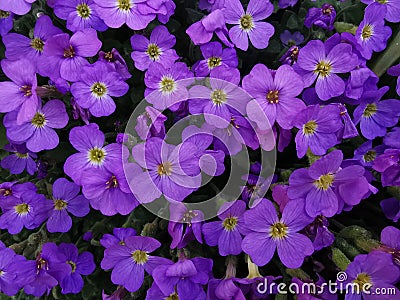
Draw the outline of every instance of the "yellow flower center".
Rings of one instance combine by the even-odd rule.
[[[286,237],[287,235],[288,230],[288,226],[286,224],[279,222],[277,222],[271,226],[270,229],[270,236],[274,239],[282,239]]]
[[[318,76],[325,77],[329,76],[332,69],[331,63],[325,61],[321,61],[319,62],[318,62],[314,71],[314,73],[318,75]]]
[[[30,86],[25,85],[21,87],[20,90],[21,91],[23,92],[24,96],[29,97],[32,95],[32,87]]]
[[[46,119],[43,113],[37,112],[32,119],[31,122],[35,127],[40,128],[44,127],[46,123]]]
[[[376,156],[376,151],[372,150],[369,150],[368,152],[363,155],[363,160],[366,162],[370,162],[375,160]]]
[[[131,6],[130,0],[118,0],[118,4],[117,5],[120,10],[127,11],[131,9],[132,8],[132,4]]]
[[[322,10],[322,11],[324,15],[330,15],[332,13],[332,9],[329,7]]]
[[[361,36],[363,40],[367,40],[374,34],[373,25],[369,24],[368,24],[364,26],[362,30]]]
[[[176,88],[176,84],[174,79],[168,76],[164,76],[161,80],[160,85],[160,89],[163,93],[168,94],[172,93]]]
[[[106,189],[113,188],[117,188],[119,184],[118,185],[118,181],[115,175],[112,175],[110,179],[106,182]]]
[[[115,60],[113,53],[110,51],[108,53],[107,51],[104,55],[104,57],[107,61],[111,62],[114,62]]]
[[[32,48],[40,52],[42,52],[44,48],[44,42],[39,38],[35,38],[33,39],[32,39],[30,44]]]
[[[105,84],[100,82],[97,82],[93,84],[91,88],[92,93],[98,98],[102,97],[103,96],[107,93],[107,88]]]
[[[211,95],[211,99],[214,104],[219,105],[223,104],[227,102],[227,95],[223,90],[217,89],[213,91],[212,91]]]
[[[0,191],[2,195],[3,196],[8,197],[6,196],[11,196],[12,194],[12,190],[8,188],[4,188],[6,189],[0,189]]]
[[[378,110],[376,104],[372,103],[373,104],[368,104],[364,110],[363,114],[363,118],[364,117],[368,118],[374,115]]]
[[[68,263],[71,267],[71,273],[74,273],[76,271],[76,267],[78,267],[75,265],[77,264],[71,261],[67,261],[67,265]]]
[[[224,219],[223,224],[224,229],[228,231],[231,231],[235,229],[238,223],[238,218],[236,217],[229,217]]]
[[[324,174],[326,175],[321,175],[318,179],[313,182],[314,184],[318,189],[327,190],[332,186],[334,179],[334,175],[332,174]]]
[[[64,49],[64,55],[63,53],[64,58],[73,58],[75,55],[75,51],[72,45],[71,44],[68,48]]]
[[[240,23],[240,28],[245,31],[248,31],[254,28],[254,25],[253,18],[250,14],[246,14],[242,16],[239,21]]]
[[[157,168],[157,172],[160,176],[167,175],[171,175],[172,171],[172,167],[170,162],[166,162],[162,164],[159,164]]]
[[[179,300],[179,297],[175,291],[174,293],[167,297],[166,300]]]
[[[97,148],[96,147],[91,149],[88,152],[88,159],[92,164],[99,165],[104,161],[106,154],[106,153],[103,149]]]
[[[279,91],[275,90],[271,91],[269,91],[266,96],[266,99],[270,102],[268,103],[275,104],[279,103]]]
[[[77,10],[77,14],[82,18],[85,19],[89,18],[91,14],[91,10],[89,6],[85,3],[80,3],[82,4],[77,5],[76,10]]]
[[[315,133],[318,127],[318,126],[315,120],[311,120],[309,121],[303,125],[303,134],[306,135],[311,135]]]
[[[10,16],[10,12],[6,11],[0,10],[0,19],[3,18],[8,18]]]
[[[372,281],[370,276],[366,273],[361,273],[357,275],[356,279],[353,280],[353,283],[355,283],[357,287],[357,292],[361,292],[364,291],[364,287],[366,284],[371,285],[372,285]]]
[[[388,2],[388,0],[377,0],[378,3],[383,4],[387,4]]]
[[[146,53],[153,61],[155,61],[159,60],[159,58],[162,52],[161,50],[156,44],[150,43],[147,48]]]
[[[27,159],[29,157],[28,153],[17,153],[19,152],[15,153],[18,158]]]
[[[55,200],[54,201],[54,209],[57,210],[62,210],[66,208],[67,206],[67,202],[63,200],[57,199]]]
[[[145,264],[148,260],[148,256],[146,252],[144,251],[139,250],[135,250],[131,255],[136,264]]]
[[[36,269],[37,269],[36,271],[38,274],[41,269],[46,269],[46,270],[48,269],[48,265],[47,261],[42,258],[39,258],[36,262]]]
[[[198,213],[191,210],[190,210],[185,213],[184,214],[181,220],[182,223],[188,223],[190,226],[191,221],[193,218],[198,216]]]
[[[16,213],[20,215],[24,215],[28,213],[30,210],[30,206],[26,203],[21,203],[23,204],[19,204],[14,207]]]
[[[222,61],[222,58],[213,56],[213,57],[208,58],[207,62],[209,69],[212,69],[216,67],[221,65]]]

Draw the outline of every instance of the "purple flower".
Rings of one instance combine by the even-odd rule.
[[[146,28],[149,23],[155,18],[155,14],[144,14],[140,12],[140,8],[146,9],[146,5],[145,1],[139,0],[120,0],[116,1],[112,0],[94,0],[95,4],[97,4],[96,12],[105,23],[108,26],[112,28],[118,28],[125,24],[130,28],[134,30],[138,30]]]
[[[225,128],[219,128],[209,125],[205,123],[202,128],[203,131],[212,133],[214,136],[214,150],[221,150],[227,155],[235,155],[239,153],[242,149],[244,145],[248,146],[254,150],[259,148],[261,142],[258,140],[259,135],[255,133],[254,128],[247,118],[243,117],[243,114],[233,111],[232,112],[232,117],[229,126]],[[267,135],[269,137],[271,136]]]
[[[382,230],[381,235],[381,241],[382,245],[381,245],[376,249],[392,254],[393,261],[396,265],[400,267],[400,231],[399,229],[392,226],[387,226]]]
[[[378,146],[373,148],[372,145],[372,141],[367,141],[354,151],[354,159],[358,159],[361,164],[362,165],[368,167],[372,167],[373,164],[375,159],[378,155],[383,153],[386,147],[383,145]]]
[[[136,232],[134,229],[130,228],[114,228],[113,231],[113,235],[109,234],[104,234],[102,238],[100,239],[100,243],[103,247],[108,248],[109,248],[115,245],[125,245],[125,239],[132,236],[136,236]]]
[[[132,237],[127,237],[125,241],[125,245],[117,245],[107,248],[104,253],[104,257],[101,263],[101,268],[105,270],[113,269],[111,275],[112,283],[124,286],[128,291],[133,292],[137,291],[143,283],[144,277],[144,271],[154,276],[153,270],[159,265],[170,263],[169,259],[148,255],[162,245],[154,238],[138,236],[134,236]]]
[[[297,46],[293,46],[288,49],[288,50],[279,60],[282,64],[286,64],[291,66],[295,63],[297,62],[299,51],[300,48]]]
[[[384,144],[389,147],[394,148],[400,149],[400,127],[395,127],[391,130],[392,131],[387,133],[384,139]]]
[[[396,91],[399,96],[400,94],[400,64],[393,66],[388,69],[387,72],[389,75],[393,76],[397,76],[397,84]]]
[[[307,14],[305,19],[304,24],[307,28],[311,28],[313,24],[324,29],[331,30],[335,29],[334,28],[333,24],[334,22],[336,17],[336,13],[335,9],[331,4],[325,3],[319,8],[314,7],[310,8]]]
[[[146,85],[145,96],[147,101],[152,104],[157,109],[163,110],[170,107],[172,105],[188,99],[188,92],[186,87],[192,84],[193,80],[192,79],[184,80],[182,79],[191,78],[192,74],[185,63],[181,62],[176,62],[168,68],[163,67],[160,63],[155,63],[151,65],[145,75],[145,79],[144,80]]]
[[[66,80],[74,82],[80,80],[81,68],[90,64],[84,57],[91,57],[97,54],[103,43],[98,39],[96,30],[89,28],[75,32],[71,37],[66,33],[58,34],[48,39],[46,45],[45,43],[43,54],[38,64],[39,73],[49,77],[54,81],[61,77]]]
[[[54,12],[56,16],[62,19],[67,21],[66,27],[73,32],[87,28],[92,28],[98,31],[104,31],[108,28],[103,21],[98,15],[97,12],[98,7],[93,0],[57,0],[54,6]]]
[[[202,45],[208,43],[212,39],[214,32],[223,43],[228,47],[232,47],[233,45],[228,39],[228,32],[227,28],[225,24],[225,12],[221,9],[216,9],[199,21],[191,25],[186,31],[192,41],[196,45]]]
[[[289,268],[299,268],[302,264],[305,257],[311,255],[314,250],[312,243],[307,237],[297,232],[310,223],[310,219],[302,208],[301,200],[297,201],[291,201],[286,205],[281,218],[278,217],[276,209],[271,201],[263,198],[257,205],[244,214],[244,219],[245,225],[248,231],[242,242],[242,250],[249,255],[254,263],[259,266],[263,266],[271,260],[274,255],[276,248],[280,259],[285,266]]]
[[[345,105],[341,103],[336,104],[339,108],[340,112],[340,116],[344,126],[343,127],[338,133],[338,136],[339,140],[351,138],[358,136],[359,134],[355,125],[351,119],[350,115],[349,114]]]
[[[23,273],[25,270],[21,269],[21,264],[25,265],[26,261],[25,257],[21,255],[16,255],[12,249],[6,247],[3,243],[0,247],[0,268],[1,272],[0,279],[0,292],[5,294],[9,296],[14,296],[26,282],[21,278],[21,274],[23,278]]]
[[[174,13],[176,6],[173,0],[148,0],[144,1],[140,1],[138,2],[142,2],[138,7],[138,11],[143,14],[146,15],[150,15],[157,16],[158,19],[161,23],[166,24],[169,20],[169,19]]]
[[[239,0],[226,1],[224,11],[226,22],[234,25],[229,31],[229,36],[236,47],[245,51],[248,49],[248,39],[250,39],[251,44],[258,49],[263,49],[267,47],[270,39],[274,33],[274,27],[270,24],[266,22],[259,22],[262,20],[270,16],[273,11],[273,6],[269,1],[257,0],[250,0],[246,12],[244,10]]]
[[[241,300],[245,300],[246,298],[242,290],[237,286],[240,285],[236,282],[236,278],[227,278],[225,279],[211,279],[208,284],[207,295],[207,300],[224,300],[228,299]]]
[[[321,108],[319,105],[310,105],[302,111],[298,113],[294,119],[292,124],[300,130],[297,132],[295,139],[297,152],[297,156],[300,158],[304,156],[309,148],[314,155],[324,155],[328,149],[337,144],[337,138],[336,134],[343,126],[342,121],[341,123],[339,108],[335,105],[329,105]]]
[[[140,203],[148,203],[159,197],[163,194],[169,199],[177,201],[181,201],[199,187],[201,179],[200,170],[198,160],[195,155],[197,149],[194,144],[187,142],[177,146],[166,144],[161,138],[150,138],[143,144],[136,145],[132,150],[132,154],[137,164],[129,164],[131,169],[126,174],[129,182],[142,182],[142,184],[131,184],[132,191]]]
[[[72,225],[72,220],[68,213],[70,213],[77,217],[85,217],[89,212],[89,203],[87,199],[81,195],[78,195],[80,191],[79,186],[63,178],[59,178],[54,182],[52,190],[53,194],[53,206],[47,222],[47,230],[50,232],[68,232]]]
[[[130,74],[126,63],[124,59],[120,54],[114,47],[112,50],[107,52],[101,51],[99,52],[98,56],[99,56],[98,60],[106,63],[109,68],[111,71],[115,71],[125,80],[131,78],[131,74]]]
[[[3,0],[0,4],[0,10],[7,11],[9,11],[18,15],[24,15],[28,13],[30,11],[32,3],[33,3],[37,0]]]
[[[37,155],[26,148],[25,144],[7,144],[4,148],[4,150],[14,153],[6,157],[1,160],[1,167],[9,170],[11,174],[21,174],[25,169],[29,175],[33,175],[37,170],[37,166],[35,160],[33,160],[37,158]]]
[[[293,172],[289,179],[289,184],[288,195],[290,199],[296,199],[300,198],[305,199],[306,203],[305,209],[309,216],[314,217],[321,215],[328,217],[335,215],[341,208],[343,202],[349,205],[355,205],[359,203],[363,197],[369,190],[369,184],[367,180],[364,176],[365,171],[362,166],[354,165],[341,169],[340,166],[343,160],[343,154],[340,150],[336,150],[314,162],[309,169],[298,169]]]
[[[26,191],[19,196],[21,197],[7,197],[1,206],[3,213],[0,217],[0,228],[7,229],[10,234],[17,234],[25,227],[28,229],[33,229],[39,227],[48,216],[48,207],[47,202],[44,196],[33,191]]]
[[[225,2],[225,0],[199,0],[199,8],[202,10],[207,10],[211,12],[214,10],[224,8]]]
[[[168,118],[159,111],[151,106],[146,106],[144,113],[137,117],[137,125],[134,127],[139,136],[143,141],[151,137],[157,137],[164,138],[165,134],[165,128],[164,124],[167,119]]]
[[[17,142],[26,142],[27,149],[34,152],[53,149],[59,144],[59,139],[57,134],[54,129],[64,128],[68,122],[68,115],[64,103],[59,100],[51,100],[42,107],[40,105],[31,119],[24,122],[19,125],[17,123],[17,112],[15,111],[8,113],[4,118],[3,123],[7,130],[7,135],[10,140]]]
[[[221,43],[217,42],[210,42],[200,46],[201,53],[204,59],[197,62],[193,65],[193,69],[197,77],[202,77],[207,76],[210,72],[212,70],[219,67],[224,65],[228,66],[232,68],[236,68],[238,64],[238,60],[235,49],[231,48],[227,48],[223,49]]]
[[[345,83],[336,73],[346,73],[353,70],[358,64],[358,56],[352,52],[352,46],[345,43],[340,43],[328,51],[322,41],[318,40],[312,40],[300,50],[297,63],[295,69],[300,75],[302,75],[305,87],[311,86],[316,79],[316,91],[320,99],[325,100],[341,95],[345,89]]]
[[[155,268],[152,274],[155,284],[157,285],[164,295],[172,295],[175,291],[180,300],[196,300],[205,299],[206,295],[203,289],[203,286],[208,283],[212,269],[213,261],[210,259],[199,257],[188,259],[181,256],[177,262],[173,264],[164,264]]]
[[[328,228],[329,224],[328,219],[321,215],[316,217],[314,221],[309,225],[305,228],[305,232],[307,235],[313,242],[314,249],[317,251],[329,246],[335,241],[335,235],[331,232],[330,232]],[[296,201],[295,199],[291,201]]]
[[[399,22],[400,20],[400,1],[398,0],[383,1],[373,0],[362,0],[360,1],[364,3],[369,5],[367,6],[377,5],[378,9],[385,12],[385,19],[390,22],[395,23]]]
[[[111,96],[116,97],[120,97],[127,93],[129,87],[127,83],[125,83],[117,72],[110,72],[105,63],[99,61],[91,65],[82,67],[79,72],[81,72],[80,81],[73,83],[71,87],[71,92],[75,98],[78,105],[79,105],[83,108],[88,109],[93,116],[97,117],[108,116],[114,112],[116,108],[116,106]]]
[[[399,269],[393,264],[391,254],[378,251],[374,251],[368,254],[363,254],[357,255],[352,263],[350,263],[346,270],[346,273],[348,277],[346,281],[342,282],[343,286],[349,286],[350,283],[353,283],[352,289],[352,293],[347,293],[345,300],[362,300],[361,294],[368,299],[375,300],[383,299],[379,292],[376,292],[377,289],[383,290],[394,289],[396,294],[400,293],[400,291],[392,285],[397,281],[400,274]]]
[[[168,228],[168,232],[172,238],[172,241],[170,247],[171,249],[176,248],[180,249],[186,247],[187,243],[195,239],[200,243],[202,243],[202,233],[201,229],[202,225],[202,221],[204,221],[204,214],[199,210],[188,210],[186,206],[182,203],[170,203],[170,214]]]
[[[290,47],[292,46],[301,44],[304,40],[304,36],[298,31],[297,31],[292,34],[289,30],[285,30],[280,36],[280,39],[283,44],[288,46]]]
[[[396,186],[400,185],[400,149],[387,149],[384,153],[377,157],[374,162],[373,169],[381,173],[381,180],[383,186]]]
[[[18,124],[20,124],[31,119],[34,115],[39,105],[39,99],[36,93],[37,84],[37,80],[34,66],[26,59],[16,60],[17,61],[5,60],[1,60],[1,66],[3,73],[13,81],[6,81],[0,82],[0,112],[13,112],[13,117]],[[10,99],[14,99],[11,102]]]
[[[278,2],[279,8],[286,8],[290,6],[292,7],[295,6],[298,1],[299,0],[279,0]]]
[[[378,52],[383,51],[386,47],[387,40],[388,40],[392,33],[391,27],[384,26],[385,22],[384,19],[386,11],[379,6],[381,5],[369,5],[365,10],[365,14],[363,20],[358,27],[356,33],[357,42],[362,46],[361,54],[367,59],[371,58],[373,52]]]
[[[391,198],[385,199],[380,202],[380,205],[382,209],[382,210],[386,217],[394,222],[398,222],[400,218],[400,200],[396,198]]]
[[[148,70],[149,66],[155,63],[160,63],[163,67],[167,68],[174,64],[175,61],[179,59],[179,57],[174,49],[172,49],[176,42],[175,36],[169,33],[168,29],[164,26],[160,25],[153,29],[149,39],[148,39],[142,35],[136,34],[132,36],[130,40],[133,51],[131,56],[136,68],[142,71]]]
[[[0,36],[4,37],[13,27],[13,14],[8,11],[6,11],[0,10]]]
[[[7,58],[12,60],[16,60],[24,58],[28,60],[33,64],[36,70],[38,62],[43,53],[44,47],[48,39],[57,34],[62,33],[62,30],[54,26],[49,16],[43,15],[37,19],[34,30],[32,38],[26,37],[20,34],[14,33],[10,33],[3,37],[3,41],[6,48],[5,54]]]
[[[221,256],[234,255],[239,255],[242,251],[241,245],[242,241],[242,237],[241,234],[244,234],[244,226],[243,215],[246,210],[246,205],[244,201],[238,200],[237,201],[224,203],[221,207],[218,212],[219,221],[211,222],[203,224],[202,230],[206,243],[211,246],[218,246],[219,253]]]
[[[36,187],[33,183],[29,182],[19,184],[16,182],[4,182],[0,184],[0,206],[4,211],[3,204],[5,204],[11,202],[18,202],[22,195],[28,193],[32,192],[36,192]]]
[[[76,120],[80,119],[87,125],[89,124],[89,120],[91,117],[91,115],[88,109],[84,109],[78,105],[74,97],[72,97],[70,98],[70,102],[72,109],[72,115],[74,120]]]
[[[36,297],[42,297],[45,293],[49,294],[50,290],[60,281],[71,272],[71,266],[65,262],[67,261],[65,254],[61,253],[60,252],[56,244],[48,242],[48,243],[43,244],[41,251],[35,260],[27,262],[25,268],[25,276],[31,278],[30,282],[24,286],[24,292],[29,295],[33,295]]]
[[[400,101],[395,99],[385,100],[380,100],[383,95],[388,91],[388,87],[383,87],[376,91],[369,91],[364,93],[361,99],[361,104],[354,110],[354,123],[356,124],[360,123],[361,134],[365,137],[371,140],[379,136],[385,136],[387,127],[391,127],[397,124],[400,114]]]
[[[84,171],[81,178],[82,187],[82,191],[85,197],[90,200],[90,205],[95,209],[100,211],[103,215],[110,216],[117,214],[126,215],[132,212],[132,210],[140,204],[133,195],[124,174],[124,171],[121,162],[107,166],[103,168],[89,168]]]
[[[224,152],[220,150],[207,150],[213,142],[213,136],[210,132],[206,132],[194,125],[190,125],[182,131],[182,139],[184,143],[188,142],[194,144],[197,148],[194,154],[199,161],[199,166],[202,171],[206,174],[210,176],[220,176],[225,170],[224,160],[225,156]]]
[[[303,91],[303,82],[300,76],[289,65],[282,65],[275,71],[268,69],[264,64],[257,64],[248,75],[243,78],[243,88],[256,99],[249,103],[246,110],[250,120],[254,121],[261,130],[266,130],[273,126],[277,122],[283,129],[292,129],[292,121],[297,113],[306,107],[302,100],[295,98]],[[265,119],[267,117],[270,124],[266,124]]]
[[[94,123],[92,123],[85,126],[75,127],[70,130],[69,138],[70,142],[75,149],[79,151],[79,152],[68,157],[64,165],[64,172],[78,185],[82,185],[81,182],[82,173],[88,169],[92,169],[96,170],[101,169],[109,165],[111,166],[121,162],[121,155],[122,151],[128,151],[124,146],[115,143],[104,146],[105,138],[103,132],[100,131],[98,125]]]
[[[66,260],[63,262],[71,267],[71,271],[66,275],[62,275],[60,279],[59,276],[55,276],[59,281],[61,289],[61,294],[67,294],[71,293],[76,294],[80,292],[83,288],[84,282],[81,275],[90,275],[94,271],[96,266],[94,262],[94,258],[92,253],[85,251],[78,255],[78,249],[74,244],[66,243],[61,243],[58,247],[58,251],[65,256]]]
[[[240,80],[240,74],[239,70],[225,66],[220,68],[215,69],[211,72],[210,83],[210,87],[207,87],[203,84],[191,86],[189,93],[190,97],[189,106],[189,110],[191,114],[203,114],[207,124],[220,128],[227,128],[230,124],[232,117],[232,109],[236,110],[244,114],[246,106],[250,98],[248,94],[238,87]]]

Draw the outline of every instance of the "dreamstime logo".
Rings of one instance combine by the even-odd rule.
[[[291,294],[295,295],[304,294],[314,295],[331,294],[360,294],[360,293],[368,295],[396,295],[396,288],[380,287],[374,287],[370,282],[357,282],[357,280],[349,281],[347,273],[342,271],[337,274],[337,281],[331,281],[318,283],[312,282],[304,282],[300,283],[296,282],[292,282],[289,284],[282,282],[281,283],[269,282],[267,278],[263,278],[265,280],[257,285],[257,292],[260,294]]]
[[[249,204],[251,206],[254,200],[263,196],[271,183],[274,172],[276,158],[274,133],[265,114],[257,102],[243,89],[227,81],[214,78],[193,78],[176,81],[166,78],[156,89],[137,105],[129,120],[125,130],[125,137],[129,137],[129,153],[123,150],[123,164],[125,176],[132,192],[140,203],[157,216],[177,222],[203,221],[215,217],[220,206],[224,203],[240,199],[243,187],[246,186],[251,162],[247,146],[258,151],[258,158],[261,163],[261,170],[257,180],[253,185],[253,194]],[[197,196],[194,202],[189,195],[210,183],[213,178],[222,174],[226,165],[223,161],[230,157],[230,170],[225,170],[224,176],[225,186],[220,190],[214,189],[216,194],[211,197]],[[172,208],[175,204],[181,210],[184,202],[187,218],[173,217]],[[246,111],[249,102],[253,108],[257,106],[257,121],[248,119]],[[201,212],[202,218],[194,218],[194,211]],[[185,198],[190,199],[190,203],[181,201]],[[164,133],[164,123],[167,129]],[[227,180],[225,175],[229,171]]]

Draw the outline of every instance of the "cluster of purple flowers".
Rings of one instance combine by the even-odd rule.
[[[36,229],[54,234],[71,232],[75,221],[88,215],[91,208],[105,220],[113,215],[117,223],[126,216],[128,221],[97,241],[90,230],[74,244],[41,240],[28,259],[0,241],[0,292],[12,296],[22,289],[26,294],[41,297],[59,285],[62,294],[79,293],[84,285],[83,277],[92,274],[96,267],[93,253],[76,246],[82,240],[105,248],[103,257],[97,260],[102,270],[110,272],[111,282],[118,286],[112,296],[102,295],[103,299],[118,299],[147,287],[146,299],[216,300],[231,299],[269,299],[270,295],[261,295],[257,285],[265,279],[277,283],[282,277],[264,276],[264,266],[273,262],[281,269],[288,268],[293,282],[303,285],[314,281],[300,267],[309,262],[318,275],[317,286],[325,283],[313,254],[323,250],[339,250],[335,238],[344,233],[331,231],[330,219],[363,204],[379,191],[391,191],[392,196],[380,202],[381,210],[390,221],[400,220],[400,127],[400,102],[394,94],[400,95],[400,64],[385,69],[389,75],[399,77],[395,90],[383,85],[369,61],[385,49],[392,36],[391,23],[400,23],[400,1],[361,1],[367,5],[356,30],[334,33],[339,5],[327,3],[309,9],[302,23],[310,32],[281,30],[272,17],[275,5],[268,0],[251,0],[245,5],[240,0],[199,0],[198,7],[207,13],[184,29],[190,40],[191,58],[186,59],[175,45],[179,42],[169,21],[177,7],[173,0],[54,0],[46,2],[59,20],[56,24],[47,14],[39,13],[28,37],[13,29],[13,20],[29,12],[35,0],[0,0],[0,37],[6,51],[0,65],[6,79],[0,83],[0,111],[7,144],[3,149],[10,154],[2,158],[0,166],[12,175],[0,183],[0,228],[14,235]],[[400,231],[391,225],[382,229],[380,242],[368,238],[371,248],[356,243],[364,252],[344,251],[341,263],[331,254],[326,259],[348,273],[347,283],[356,284],[360,291],[350,299],[381,299],[377,296],[366,296],[363,288],[367,283],[372,290],[390,288],[400,295],[395,285],[400,279]],[[216,216],[211,220],[202,209],[190,206],[201,194],[205,177],[223,177],[229,170],[227,161],[241,154],[242,150],[251,151],[253,161],[250,169],[239,175],[242,180],[238,198],[218,200]],[[160,211],[169,211],[169,219],[158,227],[169,233],[159,236],[145,226],[140,232],[130,227],[139,207],[161,200],[167,200]],[[107,131],[107,123],[122,104],[116,99],[136,93],[135,80],[143,82],[144,111],[132,121],[119,120],[114,124],[118,135]],[[260,154],[276,149],[282,154],[294,157],[297,163],[264,177]],[[246,50],[267,54],[276,34],[284,48],[274,67],[258,61],[248,67],[242,57]],[[106,49],[103,32],[123,27],[120,32],[132,32],[124,41],[132,48]],[[215,278],[215,259],[193,255],[187,249],[201,245],[226,262],[225,277]],[[46,174],[39,168],[46,151],[65,149],[66,156]],[[176,142],[167,131],[184,119],[189,120]],[[311,295],[303,293],[297,299],[336,299],[335,294]],[[241,256],[247,261],[248,277],[237,274]],[[294,7],[297,0],[278,0],[278,8]],[[312,39],[312,32],[328,37],[323,39]],[[131,79],[133,69],[144,76]],[[212,182],[209,187],[219,193],[219,188]],[[65,23],[66,30],[53,25]],[[169,249],[172,259],[163,256]],[[124,134],[120,127],[127,124]]]

